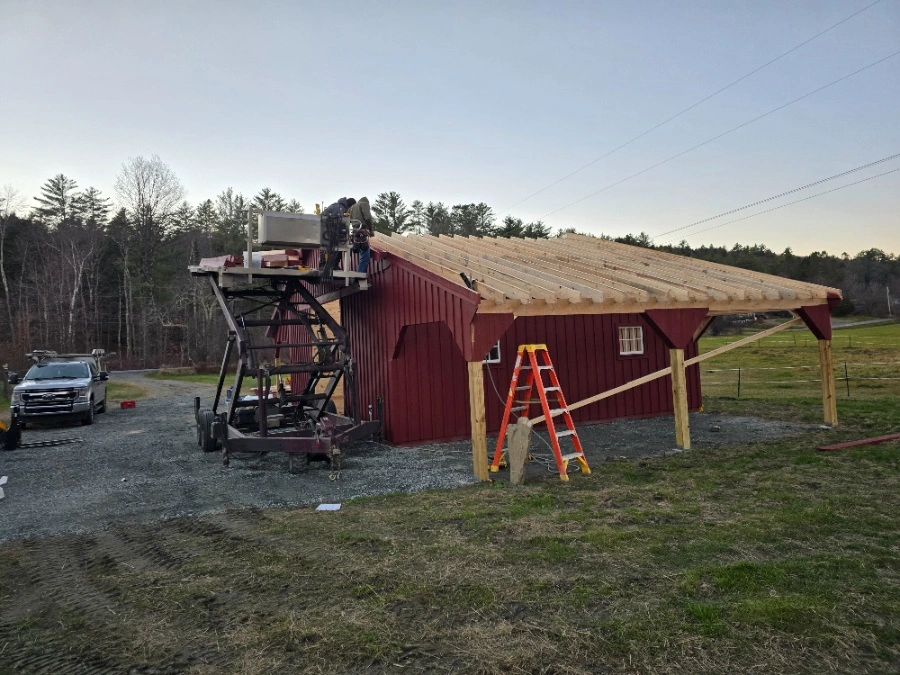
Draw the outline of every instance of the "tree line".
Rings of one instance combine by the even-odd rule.
[[[214,363],[220,356],[227,332],[206,280],[191,277],[187,268],[204,257],[241,252],[245,247],[248,209],[305,212],[302,204],[265,187],[250,198],[228,187],[215,197],[191,204],[177,175],[156,156],[134,158],[123,164],[114,184],[115,202],[95,187],[81,188],[74,178],[61,174],[49,178],[30,204],[10,185],[0,190],[0,362],[22,367],[26,350],[42,348],[76,352],[98,347],[117,352],[117,367],[149,367]],[[684,243],[658,248],[679,254],[841,288],[847,297],[839,311],[886,314],[885,288],[900,298],[900,258],[874,248],[850,258],[821,252],[796,257],[789,249],[778,254],[761,245],[693,248]],[[499,219],[489,205],[482,203],[447,205],[442,202],[414,200],[407,204],[398,192],[378,193],[372,205],[376,231],[383,233],[546,238],[574,230],[553,231],[541,222],[526,222],[509,214]],[[648,235],[617,237],[617,241],[639,246],[654,246]]]

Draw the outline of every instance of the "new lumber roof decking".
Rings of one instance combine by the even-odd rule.
[[[840,290],[729,266],[576,234],[549,239],[520,239],[417,235],[405,236],[396,235],[374,239],[371,245],[417,264],[463,287],[461,272],[474,281],[474,288],[482,298],[478,312],[512,312],[517,315],[612,313],[639,312],[652,309],[707,307],[712,315],[796,308],[803,306],[826,304],[828,300],[841,297]]]

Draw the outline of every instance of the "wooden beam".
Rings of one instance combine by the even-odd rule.
[[[796,318],[767,330],[747,337],[685,361],[684,366],[688,367],[758,340],[784,330],[801,322],[800,318]],[[569,411],[595,403],[633,388],[655,380],[670,374],[672,370],[670,366],[601,393],[569,405]],[[540,416],[531,420],[532,424],[538,424],[545,420],[544,416]]]
[[[483,371],[484,367],[481,361],[467,362],[468,368],[469,401],[472,441],[473,470],[476,478],[485,481],[489,480],[489,472],[487,452],[486,421],[484,394],[484,376]]]
[[[671,367],[674,415],[675,419],[676,443],[677,447],[684,449],[690,449],[689,415],[688,396],[687,392],[684,353],[684,349],[669,349]]]
[[[815,448],[819,451],[833,451],[868,445],[873,445],[887,442],[900,441],[900,433],[896,433],[883,436],[870,438],[822,446]]]
[[[836,404],[835,382],[832,358],[831,340],[818,340],[819,354],[819,362],[821,377],[822,389],[823,411],[824,423],[830,426],[836,426],[838,422]]]

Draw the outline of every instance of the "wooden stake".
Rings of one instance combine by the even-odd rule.
[[[684,349],[670,349],[671,374],[676,437],[676,444],[679,448],[690,449],[689,415],[688,396],[687,392],[684,353]]]
[[[822,388],[823,412],[824,422],[830,426],[836,426],[838,423],[836,404],[835,379],[832,359],[831,340],[818,340],[819,354],[819,360]]]
[[[472,439],[473,467],[475,477],[484,481],[489,480],[489,471],[487,453],[486,420],[484,393],[484,382],[483,365],[481,361],[468,363],[469,402]]]
[[[515,425],[512,425],[509,435],[508,456],[510,471],[510,484],[517,485],[524,482],[528,452],[530,445],[532,427],[527,418],[520,417]]]

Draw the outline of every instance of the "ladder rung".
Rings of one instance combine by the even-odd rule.
[[[556,434],[558,438],[575,435],[576,434],[576,430],[572,429],[573,430],[567,430],[559,432]]]
[[[516,406],[511,408],[509,412],[513,412],[527,409],[530,406],[524,405],[522,406]]]
[[[567,408],[556,408],[558,409],[554,409],[550,410],[550,416],[553,417],[557,416],[561,414],[566,413],[568,412]]]
[[[527,369],[531,369],[531,366],[529,365],[522,365],[518,368],[521,370]]]
[[[559,391],[560,389],[560,387],[546,387],[545,390],[545,392]]]
[[[577,452],[573,453],[567,454],[566,455],[562,455],[562,460],[564,461],[568,461],[576,458],[583,457],[583,453]]]
[[[518,386],[520,387],[516,387],[516,391],[521,391],[531,389],[531,387],[529,386]]]
[[[539,366],[539,370],[544,370],[551,369],[554,367],[551,365],[542,365],[544,366]]]

